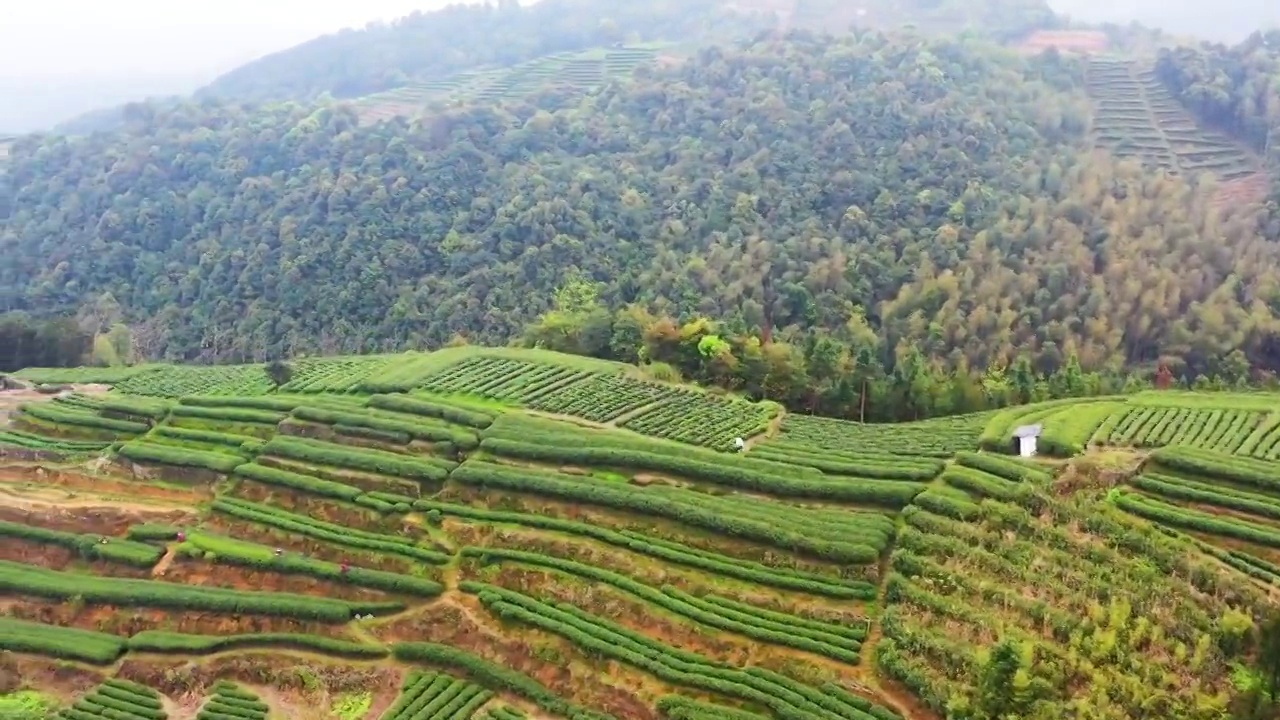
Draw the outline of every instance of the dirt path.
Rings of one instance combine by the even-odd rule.
[[[108,510],[131,516],[170,515],[178,511],[190,512],[194,520],[196,512],[189,504],[152,501],[137,501],[102,497],[48,485],[21,486],[7,483],[0,477],[0,506],[34,512],[76,510]]]
[[[176,556],[176,550],[174,546],[167,546],[165,554],[155,566],[152,570],[152,577],[162,577],[166,574],[168,569],[172,564]]]
[[[745,447],[743,452],[747,452],[761,442],[775,438],[780,434],[782,424],[786,414],[786,410],[782,409],[770,422],[765,432],[753,436],[745,441]]]

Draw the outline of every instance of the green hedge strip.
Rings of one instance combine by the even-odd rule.
[[[746,539],[753,540],[835,561],[857,564],[868,564],[878,561],[881,549],[864,544],[812,538],[809,534],[779,528],[777,522],[730,516],[691,502],[685,503],[635,487],[606,484],[595,481],[584,482],[563,474],[543,472],[474,461],[468,461],[453,472],[451,479],[464,485],[531,493],[663,517],[697,527]]]
[[[120,434],[143,434],[149,430],[150,426],[144,423],[102,417],[88,412],[73,411],[60,409],[49,403],[31,403],[20,406],[21,412],[37,419],[62,425],[84,427],[105,430]]]
[[[412,416],[395,416],[391,413],[379,414],[369,411],[365,413],[307,406],[300,406],[293,411],[293,416],[299,419],[323,424],[353,426],[406,434],[413,438],[427,441],[448,442],[462,449],[472,449],[478,445],[478,439],[474,432],[441,423],[434,423],[417,419]]]
[[[1216,477],[1273,491],[1280,491],[1280,463],[1271,462],[1182,446],[1171,446],[1156,450],[1150,456],[1157,464],[1175,470],[1212,477]]]
[[[669,695],[660,698],[656,706],[660,713],[670,720],[768,720],[768,716],[736,708],[691,700],[682,696]]]
[[[124,640],[115,636],[86,630],[48,625],[0,616],[0,650],[24,653],[31,653],[60,659],[81,661],[101,665],[112,664],[124,651]],[[0,567],[1,574],[4,568]]]
[[[189,534],[181,547],[184,552],[198,556],[213,552],[217,562],[225,562],[270,572],[307,575],[316,578],[397,593],[428,597],[439,595],[444,587],[434,581],[424,578],[353,566],[348,566],[344,573],[341,565],[291,553],[276,555],[273,549],[266,546],[197,531]]]
[[[450,558],[446,554],[417,546],[412,539],[406,537],[368,532],[321,521],[268,506],[232,498],[223,497],[213,501],[212,510],[240,519],[348,547],[391,554],[432,564],[446,564]]]
[[[592,447],[570,442],[563,445],[547,445],[488,437],[480,444],[481,449],[499,455],[524,459],[571,464],[628,468],[670,473],[737,489],[790,497],[799,497],[881,504],[891,507],[904,507],[924,486],[913,484],[851,479],[785,477],[751,472],[736,467],[704,462],[697,460],[624,449]]]
[[[222,588],[190,586],[143,579],[101,577],[76,573],[56,571],[0,560],[0,590],[17,595],[28,595],[63,601],[78,597],[87,602],[133,607],[150,607],[181,610],[199,610],[222,613],[267,615],[337,623],[347,622],[362,606],[337,600],[287,593],[230,590]]]
[[[248,462],[235,468],[235,474],[263,483],[281,486],[329,497],[352,501],[364,493],[362,489],[352,486]]]
[[[861,643],[856,640],[794,624],[779,623],[760,616],[717,606],[673,588],[656,589],[619,573],[570,560],[529,552],[496,548],[465,547],[461,550],[462,556],[478,558],[483,562],[506,560],[549,568],[572,575],[604,583],[678,615],[707,626],[743,635],[759,641],[813,652],[842,661],[856,664]]]
[[[473,409],[460,407],[441,401],[412,398],[401,395],[375,395],[369,398],[368,405],[377,408],[415,415],[438,418],[447,421],[479,429],[488,428],[494,421],[496,416]]]
[[[411,456],[385,451],[344,446],[308,439],[278,436],[265,445],[264,452],[271,455],[320,464],[352,469],[414,480],[441,482],[458,463],[429,457]]]
[[[157,463],[181,467],[205,469],[221,473],[229,473],[245,462],[245,458],[237,455],[205,451],[146,442],[138,439],[121,446],[118,452],[121,456],[137,462]]]
[[[288,417],[287,413],[238,407],[207,407],[187,405],[179,405],[172,408],[171,415],[178,417],[189,417],[236,423],[251,423],[275,425],[284,420]]]
[[[588,710],[577,706],[555,694],[533,678],[454,647],[432,643],[400,643],[393,646],[392,653],[396,659],[407,662],[417,662],[454,669],[464,673],[475,682],[495,692],[509,692],[529,700],[551,714],[563,716],[572,720],[614,720],[613,716]]]
[[[11,537],[33,542],[56,545],[72,550],[85,559],[111,561],[138,567],[151,567],[162,557],[163,551],[156,547],[138,542],[105,537],[100,535],[78,534],[0,520],[0,537]]]
[[[224,446],[236,450],[240,450],[246,442],[253,442],[258,439],[249,436],[212,431],[192,429],[174,426],[163,425],[155,428],[152,434],[179,440],[184,440]]]
[[[960,465],[995,475],[1006,480],[1021,482],[1031,481],[1038,482],[1049,482],[1053,477],[1052,473],[1047,470],[1031,466],[1027,462],[985,453],[969,452],[957,452],[955,458]]]
[[[429,512],[434,510],[444,514],[476,520],[514,524],[587,537],[655,558],[704,570],[741,580],[779,588],[839,598],[870,600],[876,598],[877,588],[871,583],[843,579],[785,568],[777,568],[627,531],[617,531],[590,524],[541,515],[491,510],[428,500],[418,500],[413,503],[415,509]]]
[[[387,656],[390,652],[385,647],[307,634],[281,633],[261,633],[238,635],[200,635],[151,630],[138,633],[127,639],[128,650],[159,653],[205,654],[234,649],[257,648],[281,648],[307,650],[335,656],[355,658],[378,658]]]

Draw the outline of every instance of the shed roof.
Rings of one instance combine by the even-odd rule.
[[[1035,425],[1020,426],[1014,429],[1013,434],[1014,438],[1038,437],[1042,432],[1042,424],[1033,424]]]

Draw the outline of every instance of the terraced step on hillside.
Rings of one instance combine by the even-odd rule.
[[[363,123],[377,122],[399,116],[411,116],[420,112],[431,102],[463,102],[474,101],[491,102],[525,97],[549,88],[569,88],[577,90],[590,90],[613,79],[629,77],[640,67],[657,61],[661,45],[640,45],[635,46],[549,54],[511,67],[464,71],[449,77],[419,82],[361,98],[356,103]]]
[[[1086,79],[1086,90],[1094,104],[1093,140],[1096,146],[1107,150],[1117,157],[1136,159],[1149,166],[1163,169],[1172,174],[1212,173],[1225,183],[1252,178],[1260,172],[1257,160],[1230,137],[1202,126],[1178,101],[1157,77],[1153,68],[1125,58],[1099,56],[1090,59]],[[1254,197],[1258,180],[1245,186],[1246,191],[1234,190],[1226,198]],[[1261,185],[1267,185],[1264,175]]]

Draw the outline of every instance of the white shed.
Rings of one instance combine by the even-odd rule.
[[[1036,455],[1037,447],[1037,440],[1042,432],[1042,425],[1039,424],[1017,427],[1013,432],[1013,442],[1014,450],[1022,457],[1031,457]]]

